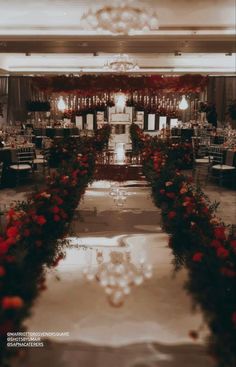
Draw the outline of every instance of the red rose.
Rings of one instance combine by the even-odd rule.
[[[58,206],[55,206],[52,208],[52,212],[55,214],[57,214],[60,210]]]
[[[188,196],[185,196],[184,201],[187,203],[191,203],[193,200],[193,198]]]
[[[0,245],[0,256],[3,255],[4,255],[8,252],[9,246],[9,244],[5,241],[3,242],[1,242]]]
[[[176,216],[176,212],[174,211],[170,211],[168,214],[168,218],[171,219],[172,219]]]
[[[10,221],[12,219],[16,216],[16,213],[14,209],[12,208],[11,207],[7,214]]]
[[[165,194],[165,190],[163,189],[162,189],[159,191],[161,195],[164,195]]]
[[[53,220],[57,222],[60,221],[60,216],[56,215],[55,214],[53,218],[55,219]]]
[[[225,235],[225,227],[216,227],[214,230],[215,237],[220,240],[225,240],[226,236]]]
[[[8,237],[12,237],[15,238],[19,233],[18,228],[16,226],[12,226],[8,228],[6,232]]]
[[[44,216],[42,215],[38,215],[40,216],[36,216],[35,221],[36,219],[36,222],[40,225],[44,225],[46,222],[46,220]]]
[[[16,243],[16,238],[12,237],[8,238],[5,242],[6,242],[8,246],[12,245]]]
[[[234,270],[224,267],[222,269],[221,267],[221,271],[220,269],[222,275],[229,277],[231,277],[231,278],[236,276],[236,272]]]
[[[0,277],[3,277],[6,273],[5,268],[2,266],[0,266]]]
[[[197,252],[193,255],[192,260],[195,262],[201,262],[201,261],[203,257],[203,253],[201,252]]]
[[[225,258],[228,257],[229,253],[229,251],[222,246],[221,246],[217,248],[217,256],[221,258]]]
[[[210,246],[216,248],[220,247],[221,246],[221,242],[215,239],[211,241]]]
[[[11,309],[17,309],[22,308],[24,303],[22,299],[23,298],[21,298],[17,296],[10,296],[8,297],[4,297],[2,300],[2,307],[4,310]]]

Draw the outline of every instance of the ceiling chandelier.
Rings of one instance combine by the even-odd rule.
[[[134,59],[130,58],[127,54],[120,54],[115,56],[106,62],[104,66],[104,70],[119,72],[135,71],[139,70],[139,67]]]
[[[106,5],[102,7],[95,10],[90,10],[82,16],[81,20],[81,24],[82,28],[87,29],[89,28],[95,30],[108,31],[117,34],[128,34],[134,31],[141,31],[145,32],[150,31],[154,31],[158,29],[158,20],[157,13],[150,8],[152,7],[146,7],[144,8],[141,4],[140,6],[131,1],[127,1],[117,5]]]

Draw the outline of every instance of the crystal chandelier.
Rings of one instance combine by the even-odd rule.
[[[158,20],[157,13],[148,6],[144,8],[141,4],[140,6],[131,1],[127,1],[117,5],[106,5],[102,7],[95,10],[90,10],[82,16],[81,21],[81,26],[85,29],[89,29],[107,31],[117,34],[128,34],[133,31],[154,31],[158,29]]]
[[[84,274],[87,280],[90,281],[97,280],[102,288],[103,287],[108,298],[110,304],[115,307],[119,307],[123,305],[126,297],[130,294],[132,286],[138,286],[142,284],[145,279],[150,279],[152,276],[152,265],[145,263],[142,258],[137,266],[131,262],[131,255],[128,249],[124,252],[116,251],[111,251],[109,255],[110,257],[110,261],[104,263],[103,253],[101,250],[97,250],[96,260],[98,266],[96,270],[90,269],[85,269]]]
[[[139,70],[139,66],[137,64],[134,59],[130,58],[127,54],[120,54],[115,56],[109,60],[108,60],[104,66],[104,69],[107,70],[118,72],[136,71]]]
[[[188,103],[186,99],[185,95],[183,95],[181,100],[179,104],[179,109],[184,110],[186,110],[188,107]]]

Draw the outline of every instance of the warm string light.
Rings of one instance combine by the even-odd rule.
[[[194,94],[183,95],[179,100],[178,93],[166,94],[162,95],[158,92],[157,95],[146,95],[136,92],[132,93],[132,92],[124,94],[122,91],[118,93],[100,93],[90,97],[82,97],[74,96],[74,99],[71,99],[70,95],[66,96],[60,96],[56,95],[52,100],[52,103],[55,107],[55,112],[58,111],[69,114],[73,117],[77,112],[86,113],[86,109],[90,110],[99,110],[100,107],[102,111],[109,107],[116,106],[116,112],[120,113],[124,112],[125,105],[132,106],[138,111],[141,110],[146,112],[144,113],[156,113],[161,116],[165,116],[173,118],[180,116],[180,112],[189,109],[190,119],[197,120],[199,112],[199,98]]]

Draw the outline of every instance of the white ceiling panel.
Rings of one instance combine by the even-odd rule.
[[[22,2],[18,0],[0,0],[0,74],[9,73],[57,73],[104,72],[103,66],[107,59],[119,53],[126,53],[135,58],[140,68],[140,72],[173,72],[177,73],[194,72],[231,74],[235,72],[236,62],[235,26],[236,22],[235,18],[236,8],[235,0],[149,0],[143,1],[133,0],[133,3],[152,8],[158,12],[159,22],[159,30],[151,33],[135,32],[131,35],[115,35],[108,32],[93,31],[89,29],[81,30],[80,23],[81,16],[90,9],[95,9],[107,4],[111,5],[110,1],[78,0],[26,0]],[[182,56],[173,56],[179,52]],[[115,0],[111,3],[116,4]]]

